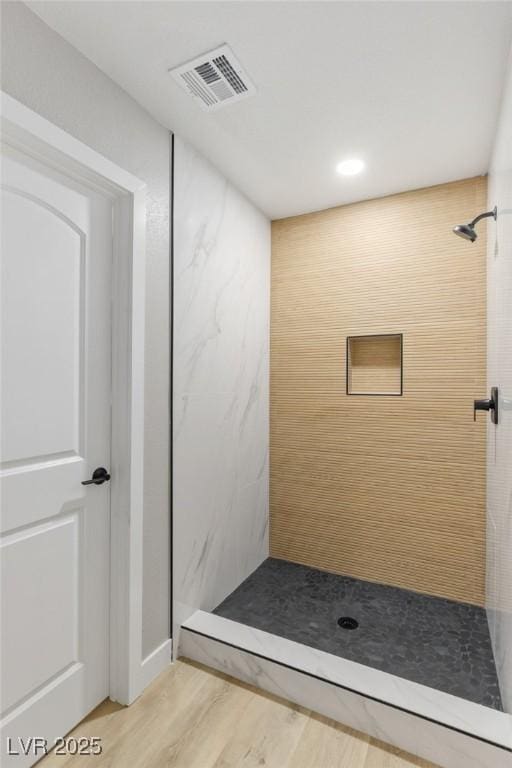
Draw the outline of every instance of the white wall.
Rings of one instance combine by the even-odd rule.
[[[87,59],[46,25],[22,3],[2,2],[2,89],[9,94],[146,182],[149,196],[147,211],[147,265],[146,364],[144,517],[143,654],[147,655],[169,636],[169,437],[168,433],[169,363],[168,313],[169,307],[168,273],[169,221],[169,132],[147,114],[137,103]]]
[[[175,608],[174,621],[177,626],[197,608],[211,610],[268,556],[268,477],[270,241],[270,222],[208,163],[181,140],[175,139],[174,209],[174,458],[173,493],[174,543],[173,570]]]
[[[488,386],[498,385],[500,391],[500,422],[498,426],[488,425],[488,515],[487,538],[487,608],[504,709],[512,714],[512,66],[505,92],[489,177],[489,209],[497,205],[498,215],[496,226],[492,221],[488,226]]]

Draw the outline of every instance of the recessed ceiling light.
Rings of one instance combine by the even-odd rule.
[[[355,158],[351,158],[345,160],[341,162],[336,166],[336,170],[340,175],[349,176],[356,175],[360,173],[364,169],[365,165],[363,161],[359,159]]]

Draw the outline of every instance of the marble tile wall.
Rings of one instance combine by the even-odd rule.
[[[505,92],[489,177],[489,208],[498,207],[497,223],[490,220],[487,226],[488,240],[488,299],[488,392],[491,386],[499,386],[499,425],[488,424],[487,481],[487,586],[486,603],[503,704],[506,711],[512,714],[512,59],[508,83]]]
[[[268,498],[270,222],[211,165],[177,136],[174,149],[174,418],[173,525],[174,531],[173,580],[174,606],[173,615],[175,647],[178,627],[197,607],[209,611],[223,599],[268,556]]]

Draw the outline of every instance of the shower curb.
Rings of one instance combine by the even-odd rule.
[[[198,610],[181,628],[179,655],[201,663],[295,703],[446,768],[512,768],[512,725],[508,715],[497,712],[504,742],[498,743],[421,713],[362,691],[333,679],[275,657],[265,649],[277,641],[284,648],[289,647],[291,659],[297,660],[297,650],[312,651],[306,647]],[[321,652],[322,659],[337,658]],[[348,662],[357,671],[359,665]],[[460,707],[469,705],[465,701]]]

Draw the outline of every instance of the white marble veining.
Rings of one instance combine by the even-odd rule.
[[[347,687],[363,695],[382,700],[394,706],[409,710],[423,717],[441,722],[450,727],[459,729],[504,746],[512,748],[512,718],[507,714],[414,682],[325,652],[203,611],[198,611],[185,622],[183,629],[188,629],[237,646],[243,650],[266,657],[281,664],[289,665],[304,672]],[[183,643],[179,653],[184,654]]]
[[[486,603],[498,676],[504,708],[512,714],[512,69],[511,65],[489,176],[489,208],[498,207],[497,222],[489,221],[487,226],[488,240],[488,390],[492,386],[499,386],[499,425],[488,424],[487,481],[487,586]]]
[[[511,768],[512,756],[510,752],[417,716],[368,698],[363,694],[353,692],[254,655],[249,652],[191,632],[184,627],[181,636],[181,655],[185,656],[312,710],[446,768]]]
[[[175,638],[181,623],[197,608],[212,609],[243,581],[268,555],[268,417],[270,262],[270,222],[205,160],[181,140],[176,137],[174,163],[174,459],[173,482],[174,553],[173,574]]]

